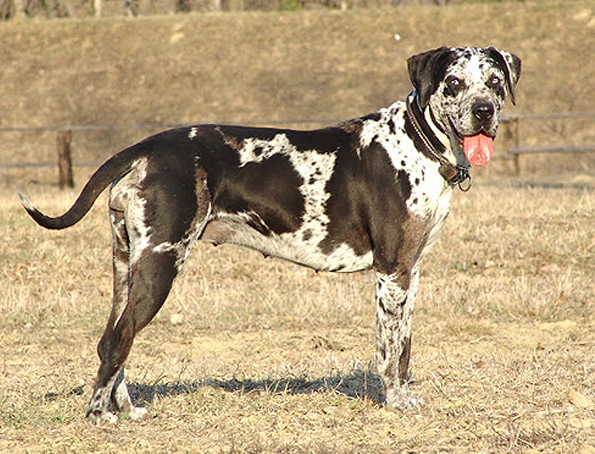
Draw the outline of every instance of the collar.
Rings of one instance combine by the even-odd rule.
[[[472,180],[469,171],[469,166],[456,165],[450,162],[444,155],[446,147],[442,141],[440,141],[428,123],[419,104],[419,100],[415,89],[407,98],[406,104],[408,117],[413,127],[413,130],[425,147],[426,154],[440,163],[439,173],[450,185],[458,185],[461,190],[465,192],[471,188],[472,184]],[[466,185],[463,184],[467,181]]]

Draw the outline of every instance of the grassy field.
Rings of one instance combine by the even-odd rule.
[[[391,412],[379,405],[380,381],[374,370],[373,274],[334,275],[314,272],[238,248],[197,245],[165,308],[137,339],[127,367],[132,390],[138,402],[149,407],[151,418],[138,422],[124,420],[116,427],[91,425],[82,418],[98,363],[94,349],[108,314],[110,294],[109,235],[104,207],[101,202],[81,224],[65,232],[42,231],[25,217],[12,190],[0,193],[0,256],[6,265],[1,274],[0,453],[67,453],[197,452],[206,453],[351,453],[438,452],[469,453],[595,452],[595,363],[592,352],[595,347],[595,266],[594,181],[552,188],[512,181],[479,182],[469,194],[458,193],[443,237],[425,264],[414,322],[413,393],[426,401],[421,411]],[[44,189],[29,194],[49,213],[65,209],[76,193]]]
[[[591,1],[564,0],[560,2],[516,3],[330,11],[170,15],[143,17],[132,20],[126,18],[5,22],[0,24],[0,128],[19,126],[38,127],[169,124],[204,122],[260,123],[272,121],[319,120],[339,120],[367,114],[403,98],[412,90],[406,71],[406,59],[413,54],[444,45],[495,45],[518,54],[524,60],[516,107],[509,106],[506,114],[592,113],[595,60],[584,56],[595,55],[595,4]],[[595,130],[593,120],[523,121],[520,134],[520,146],[559,145],[583,145],[595,143]],[[0,164],[55,160],[56,131],[0,132]],[[157,130],[122,130],[74,131],[73,144],[75,162],[102,161],[121,148]],[[595,170],[594,156],[586,154],[567,159],[556,156],[523,158],[523,171],[557,170]],[[3,172],[0,182],[14,185],[23,183],[11,173]],[[505,174],[509,169],[506,163],[495,161],[489,172]],[[502,154],[508,145],[503,134],[497,141]],[[301,128],[316,125],[290,124]]]
[[[122,422],[117,426],[94,426],[83,418],[99,362],[95,350],[111,305],[111,249],[104,194],[86,219],[68,231],[48,232],[35,225],[19,206],[16,189],[24,190],[44,212],[59,213],[70,205],[92,169],[77,168],[75,191],[58,191],[53,168],[5,169],[0,170],[0,453],[191,453],[226,454],[469,453],[595,453],[595,221],[595,165],[591,156],[524,158],[522,177],[508,177],[509,163],[497,160],[477,176],[471,193],[456,193],[445,231],[424,265],[413,328],[412,393],[426,402],[420,411],[392,412],[380,406],[380,379],[374,368],[374,281],[372,273],[341,275],[314,272],[239,248],[197,244],[166,305],[150,326],[138,336],[128,362],[128,375],[135,401],[150,408],[148,420]],[[404,62],[410,54],[443,44],[495,44],[520,54],[524,64],[515,113],[592,112],[594,60],[584,56],[595,54],[595,4],[591,1],[329,12],[193,15],[102,20],[16,21],[0,24],[0,127],[78,124],[129,124],[341,118],[364,114],[404,97],[410,89]],[[16,132],[0,134],[1,163],[54,160],[55,132]],[[589,122],[522,125],[523,145],[594,142],[595,128]],[[75,132],[75,161],[103,159],[148,131]]]

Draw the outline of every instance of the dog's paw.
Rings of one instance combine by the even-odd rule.
[[[129,419],[134,421],[139,420],[147,416],[148,412],[146,408],[140,407],[134,407],[128,412],[122,414],[122,418],[116,414],[112,412],[108,411],[102,411],[94,410],[96,411],[87,412],[86,417],[91,421],[97,424],[112,424],[114,425],[119,423],[121,419],[124,420]]]
[[[390,388],[386,390],[386,407],[397,410],[419,410],[424,404],[423,400],[411,396],[408,386],[402,386],[394,388]]]
[[[143,418],[148,415],[148,411],[146,408],[142,407],[137,407],[133,406],[129,411],[128,414],[127,412],[129,418],[133,420],[138,420]]]
[[[111,412],[107,411],[94,410],[90,411],[88,409],[86,416],[89,420],[97,424],[111,424],[116,425],[119,421],[119,417],[115,414]]]

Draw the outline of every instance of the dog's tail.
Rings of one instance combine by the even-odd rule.
[[[24,208],[36,223],[48,229],[62,229],[67,228],[75,224],[83,218],[91,208],[95,201],[98,197],[108,185],[131,170],[137,157],[139,157],[139,148],[134,146],[117,154],[104,163],[91,177],[70,209],[61,216],[53,217],[48,216],[40,212],[25,195],[19,192],[20,201]]]

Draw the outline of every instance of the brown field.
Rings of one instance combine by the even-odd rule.
[[[165,307],[135,342],[126,370],[136,402],[149,407],[150,418],[140,421],[122,420],[118,426],[95,426],[83,418],[98,364],[95,348],[110,308],[111,288],[110,241],[104,194],[83,222],[66,231],[52,232],[37,228],[20,207],[15,189],[23,189],[42,210],[55,214],[69,207],[92,169],[77,168],[76,190],[58,191],[54,169],[0,169],[0,336],[0,453],[206,453],[210,454],[485,453],[595,453],[595,163],[588,155],[523,159],[523,176],[511,178],[507,161],[494,162],[487,171],[479,172],[471,193],[456,193],[446,230],[424,265],[413,329],[412,392],[425,401],[420,411],[390,412],[380,405],[380,381],[374,366],[373,276],[370,272],[345,275],[315,272],[239,248],[197,244]],[[367,113],[405,96],[410,89],[403,64],[408,55],[442,44],[495,44],[520,54],[525,63],[515,113],[592,112],[595,59],[584,57],[595,53],[595,3],[566,1],[519,4],[331,12],[194,15],[109,20],[19,21],[0,24],[0,127],[78,124],[131,124],[341,118]],[[53,160],[55,132],[0,133],[0,163]],[[75,161],[102,159],[144,135],[146,131],[75,133]],[[593,122],[524,125],[523,144],[594,142]]]
[[[1,276],[2,341],[0,345],[0,451],[13,453],[118,452],[282,453],[503,452],[595,453],[595,323],[595,265],[594,180],[552,188],[527,185],[520,181],[478,182],[469,194],[458,193],[443,237],[425,264],[414,322],[413,393],[426,401],[421,411],[389,412],[378,403],[380,383],[373,366],[374,348],[373,277],[371,273],[344,275],[314,272],[238,248],[198,244],[163,311],[138,338],[127,366],[131,387],[139,402],[149,407],[151,418],[138,422],[124,420],[117,426],[94,426],[82,418],[98,363],[94,350],[109,310],[110,286],[109,236],[104,205],[100,202],[83,222],[66,232],[42,231],[25,216],[11,190],[0,193],[0,228],[3,233],[0,256],[6,265]],[[44,188],[30,194],[43,208],[56,213],[70,204],[76,193]]]

